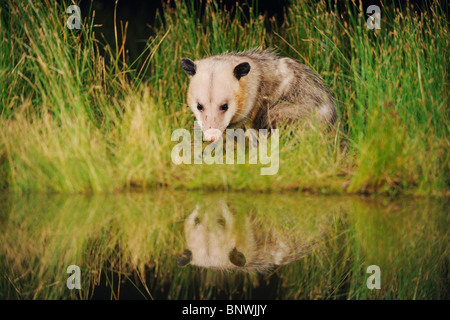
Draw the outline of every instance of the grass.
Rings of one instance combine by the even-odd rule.
[[[448,216],[445,209],[448,205],[448,199],[414,199],[402,198],[395,201],[373,201],[361,197],[325,196],[309,196],[295,194],[256,194],[251,197],[241,193],[224,193],[167,192],[163,190],[150,193],[134,193],[94,195],[25,194],[3,198],[0,210],[0,261],[2,273],[0,280],[0,299],[85,299],[96,298],[117,299],[122,298],[171,299],[438,299],[448,299]],[[264,274],[253,272],[221,271],[190,266],[179,268],[176,263],[177,257],[187,247],[186,232],[183,222],[198,204],[205,213],[216,215],[217,202],[223,200],[236,220],[228,241],[237,238],[246,239],[251,235],[258,237],[258,246],[244,245],[237,246],[249,258],[254,250],[264,256],[273,247],[273,238],[281,239],[292,249],[288,252],[294,256],[309,244],[315,243],[310,252],[304,257]],[[366,288],[367,268],[371,265],[378,265],[381,270],[381,290],[370,290]],[[67,290],[67,267],[73,264],[81,268],[81,290]]]
[[[221,11],[209,1],[202,17],[191,6],[176,0],[176,8],[166,8],[156,24],[146,49],[136,61],[128,61],[124,45],[126,28],[117,24],[115,45],[103,44],[95,33],[93,13],[84,18],[81,31],[66,29],[66,6],[51,2],[38,3],[22,0],[10,0],[0,10],[0,105],[0,187],[15,192],[99,193],[152,188],[272,191],[299,190],[323,193],[372,193],[449,196],[449,162],[448,54],[450,38],[445,6],[437,2],[429,3],[423,12],[417,13],[408,5],[402,8],[382,7],[381,30],[368,30],[365,24],[367,17],[357,3],[340,12],[337,7],[328,8],[323,0],[315,6],[308,2],[294,3],[288,7],[283,26],[259,16],[252,9],[247,17],[241,7],[233,13]],[[184,103],[188,80],[179,65],[181,57],[198,58],[227,51],[239,51],[256,47],[277,49],[280,54],[298,59],[321,75],[338,101],[339,128],[326,133],[309,126],[294,129],[294,134],[281,139],[279,173],[272,176],[260,176],[260,165],[174,165],[169,157],[175,143],[170,140],[171,131],[178,128],[193,129],[193,116]],[[341,148],[342,140],[349,148]]]

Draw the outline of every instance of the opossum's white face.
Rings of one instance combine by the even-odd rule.
[[[194,62],[184,57],[181,63],[184,70],[187,74],[192,76],[187,97],[189,105],[201,127],[207,141],[214,141],[219,139],[225,129],[233,122],[233,118],[239,113],[238,106],[237,96],[240,86],[239,82],[241,77],[247,75],[250,70],[250,65],[246,62],[236,65],[229,61],[223,61],[212,59],[207,59]]]
[[[219,201],[211,206],[197,206],[185,221],[185,232],[187,248],[178,258],[177,264],[181,267],[185,266],[189,264],[209,268],[216,268],[223,269],[239,267],[243,267],[246,262],[244,254],[236,249],[237,237],[235,233],[236,229],[233,215],[223,201]]]

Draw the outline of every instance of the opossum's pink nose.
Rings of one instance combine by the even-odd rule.
[[[207,141],[211,141],[213,142],[219,139],[222,133],[220,130],[216,129],[209,129],[204,132],[205,140]]]

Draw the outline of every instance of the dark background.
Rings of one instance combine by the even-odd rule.
[[[121,20],[124,26],[126,21],[128,22],[126,47],[129,60],[133,60],[144,50],[146,41],[153,33],[152,27],[160,21],[164,21],[163,10],[163,3],[172,7],[176,6],[173,0],[151,0],[147,1],[127,0],[119,0],[117,4],[117,27],[120,43],[120,24]],[[82,19],[86,18],[91,10],[95,10],[95,16],[94,23],[101,26],[95,27],[96,38],[102,42],[107,42],[114,46],[115,41],[114,32],[114,20],[115,0],[83,0],[79,1],[73,0],[80,6],[82,13]],[[233,12],[236,3],[242,5],[247,15],[249,11],[247,6],[251,5],[260,14],[265,14],[269,17],[274,17],[278,24],[282,25],[284,12],[289,7],[290,3],[301,0],[275,0],[261,1],[249,0],[245,1],[239,0],[222,0],[218,2],[221,10],[228,10]],[[348,6],[352,6],[355,10],[359,10],[359,0],[355,0],[356,5],[351,1],[328,0],[328,10],[333,10],[337,1],[338,11],[345,12]],[[390,1],[383,1],[384,6],[399,6],[403,7],[408,3],[412,3],[417,10],[422,10],[425,5],[424,1],[414,1],[398,0]],[[203,13],[206,0],[194,0],[194,7],[196,11],[201,16]],[[381,1],[362,0],[364,13],[369,5],[376,5],[381,6]],[[158,11],[160,14],[160,19],[156,18]]]

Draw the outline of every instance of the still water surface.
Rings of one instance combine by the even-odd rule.
[[[303,195],[299,194],[205,193],[155,191],[155,192],[88,196],[76,195],[0,195],[0,218],[0,299],[129,299],[336,299],[448,299],[448,253],[449,199],[398,199]],[[69,265],[79,266],[81,289],[67,289],[67,280],[71,275],[66,272]],[[380,289],[369,290],[367,268],[372,265],[380,266]]]

